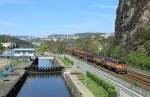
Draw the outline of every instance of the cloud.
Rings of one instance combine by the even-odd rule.
[[[89,7],[91,8],[100,8],[107,9],[105,8],[110,9],[116,9],[118,7],[115,5],[104,5],[94,4]]]

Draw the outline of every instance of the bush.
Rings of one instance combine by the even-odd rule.
[[[116,92],[114,87],[108,83],[101,79],[95,75],[89,72],[87,72],[87,76],[89,77],[94,81],[100,86],[101,86],[108,92],[109,96],[110,97],[117,97],[117,92]]]
[[[69,62],[72,66],[74,63],[74,62],[66,57],[64,55],[64,60],[68,61],[68,64]]]
[[[130,63],[134,64],[134,65],[139,67],[144,68],[150,69],[150,57],[147,56],[142,53],[136,52],[130,52],[127,57],[127,61]]]
[[[108,91],[109,87],[110,88],[114,89],[114,87],[108,83],[107,83],[104,81],[102,81],[102,85],[104,89]]]
[[[111,88],[107,88],[109,89],[107,90],[109,95],[109,97],[117,97],[117,94],[115,90]]]
[[[113,48],[112,47],[111,56],[115,58],[121,58],[119,57],[123,56],[123,52],[124,52],[122,47],[120,46],[115,46],[117,47]]]

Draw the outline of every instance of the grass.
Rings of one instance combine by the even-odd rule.
[[[108,94],[108,92],[103,88],[97,84],[90,78],[87,76],[86,77],[86,87],[92,92],[95,97],[109,97]],[[81,81],[85,86],[85,80],[83,79]],[[82,78],[85,76],[83,75],[77,77]]]
[[[62,57],[61,60],[64,64],[66,66],[72,66],[73,64],[73,62],[67,58],[66,57]]]

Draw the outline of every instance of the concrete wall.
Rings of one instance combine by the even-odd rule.
[[[83,97],[79,90],[78,89],[74,84],[69,75],[67,75],[66,71],[65,73],[64,71],[63,76],[68,88],[69,88],[69,90],[71,93],[73,97]],[[60,61],[61,60],[56,57],[54,57],[54,63],[60,66],[64,66],[64,64]]]
[[[83,97],[79,90],[77,88],[73,83],[73,82],[67,73],[64,73],[63,76],[67,85],[70,90],[72,95],[74,96],[72,97]]]
[[[3,96],[1,97],[16,97],[17,94],[24,83],[27,77],[27,72],[26,71],[22,74],[24,75],[20,75],[22,76],[14,83],[10,89],[11,90],[5,91],[5,92]]]
[[[53,61],[56,66],[63,66],[60,60],[56,57],[55,58],[54,56]]]

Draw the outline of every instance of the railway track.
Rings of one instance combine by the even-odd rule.
[[[128,70],[128,73],[133,73],[131,74],[137,75],[143,77],[145,78],[143,79],[148,79],[150,82],[150,76],[142,74],[141,73],[130,70]]]
[[[127,74],[123,74],[124,76],[132,80],[136,81],[145,87],[147,87],[150,91],[150,77],[146,76],[143,74],[133,71],[129,70]]]

